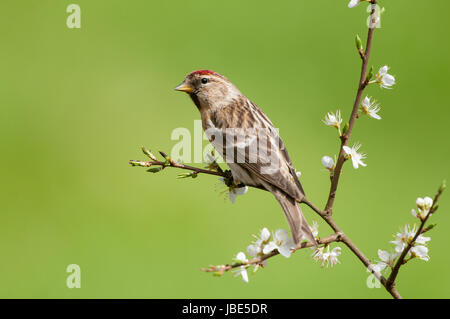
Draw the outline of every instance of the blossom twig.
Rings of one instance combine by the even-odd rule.
[[[331,216],[342,167],[346,159],[345,154],[344,146],[347,146],[356,119],[357,119],[359,107],[363,93],[370,80],[367,77],[368,64],[370,56],[372,44],[373,35],[375,28],[375,13],[377,0],[371,0],[372,7],[371,16],[370,18],[372,23],[369,27],[366,48],[364,54],[360,54],[362,61],[362,65],[359,83],[357,92],[349,122],[348,123],[348,127],[341,137],[341,144],[338,158],[331,181],[329,196],[324,211]]]
[[[228,265],[230,264],[219,266],[211,266],[207,268],[201,268],[201,271],[208,272],[218,272],[222,273],[242,266],[247,267],[245,266],[257,265],[262,264],[266,260],[279,254],[280,253],[276,250],[269,253],[238,264],[234,264]],[[317,239],[317,244],[331,244],[329,243],[340,241],[341,234],[334,234],[324,238]],[[292,252],[305,248],[314,247],[314,244],[307,242],[303,242],[293,249],[292,248]]]
[[[305,198],[303,202],[312,209],[319,215],[323,218],[326,223],[335,231],[335,234],[339,234],[340,241],[344,243],[355,255],[377,278],[381,283],[381,284],[387,288],[386,284],[387,282],[386,278],[380,274],[373,271],[370,267],[372,263],[362,252],[350,239],[347,235],[346,236],[337,224],[336,224],[331,215],[321,210],[311,202]],[[393,297],[397,299],[401,299],[400,295],[397,291],[395,287],[391,287],[388,291]]]
[[[186,165],[176,162],[165,154],[163,151],[159,153],[167,160],[163,161],[158,161],[157,159],[151,152],[144,148],[142,148],[144,153],[150,157],[152,161],[141,161],[131,160],[129,161],[130,165],[134,166],[149,167],[156,166],[160,170],[161,170],[167,167],[173,167],[186,170],[189,170],[193,172],[193,174],[199,174],[199,173],[212,175],[224,177],[228,177],[229,173],[227,171],[223,171],[218,165],[216,170],[203,169],[191,166]]]
[[[390,275],[385,285],[387,289],[395,288],[395,281],[398,275],[401,266],[406,263],[407,260],[405,258],[411,249],[414,245],[419,236],[424,233],[431,229],[433,227],[424,227],[428,219],[438,208],[437,203],[442,193],[445,188],[445,182],[439,188],[434,198],[432,206],[427,214],[425,218],[421,219],[421,223],[418,229],[413,238],[403,250],[394,266]]]

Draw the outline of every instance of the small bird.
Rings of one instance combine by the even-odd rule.
[[[198,70],[188,74],[183,81],[175,90],[185,92],[189,95],[201,114],[202,126],[211,143],[228,165],[235,185],[245,185],[264,189],[272,193],[281,205],[289,224],[294,243],[298,245],[304,238],[316,245],[318,245],[306,221],[298,204],[305,196],[304,192],[287,151],[273,124],[263,111],[240,92],[238,88],[222,75],[210,70]]]

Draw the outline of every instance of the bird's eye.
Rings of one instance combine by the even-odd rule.
[[[204,85],[205,84],[208,82],[208,79],[206,78],[202,78],[201,81]]]

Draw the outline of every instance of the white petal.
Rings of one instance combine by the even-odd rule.
[[[281,255],[287,258],[289,258],[291,254],[291,249],[290,247],[286,245],[281,245],[283,246],[278,247],[278,250]]]
[[[412,248],[412,251],[413,249],[416,253],[418,255],[422,256],[427,254],[428,252],[428,248],[426,246],[418,245]]]
[[[423,207],[425,203],[423,198],[419,198],[421,197],[417,198],[416,203],[417,206],[419,207]]]
[[[367,96],[366,96],[363,101],[362,104],[364,106],[368,108],[370,106],[371,102],[370,98]]]
[[[364,167],[368,166],[367,165],[366,163],[362,162],[362,161],[360,158],[358,162],[360,163],[358,164]]]
[[[376,272],[380,272],[384,270],[387,266],[387,264],[383,262],[381,262],[377,264],[372,267],[372,269]]]
[[[427,244],[425,243],[431,240],[431,238],[430,237],[426,237],[422,235],[419,235],[417,239],[416,238],[416,243],[421,244]]]
[[[247,251],[248,255],[253,256],[251,257],[255,257],[261,252],[261,248],[259,246],[252,244],[247,247]]]
[[[389,260],[390,255],[389,254],[387,251],[381,250],[379,248],[378,253],[378,255],[381,261],[386,262],[386,264]]]
[[[312,224],[312,226],[310,226],[310,229],[314,237],[317,237],[319,233],[318,228],[319,226],[317,222],[315,221],[313,221]]]
[[[373,118],[379,120],[381,120],[381,118],[377,113],[373,112],[369,112],[369,113],[368,115]]]
[[[264,254],[267,254],[278,248],[276,244],[272,241],[270,242],[266,245],[264,246],[263,251]]]
[[[275,239],[278,241],[282,242],[286,242],[290,238],[288,233],[287,231],[283,229],[280,229],[275,232]]]
[[[335,247],[331,252],[332,255],[336,257],[340,255],[341,253],[341,248],[339,247]]]
[[[388,86],[391,86],[395,84],[395,80],[394,76],[393,76],[389,74],[385,74],[382,79],[383,83],[384,84]]]
[[[243,267],[241,267],[240,274],[242,276],[242,280],[247,283],[249,282],[247,270]]]
[[[433,204],[433,199],[432,199],[429,197],[425,197],[424,200],[424,205],[427,207],[431,208]]]
[[[351,156],[352,154],[352,150],[351,148],[347,146],[343,146],[343,149],[346,154]]]
[[[419,245],[412,248],[411,247],[411,252],[417,257],[423,260],[427,261],[429,260],[428,251],[428,247]]]
[[[267,228],[263,228],[261,231],[261,232],[260,236],[263,241],[267,241],[269,240],[271,236],[270,232]]]
[[[241,252],[240,252],[236,255],[236,259],[242,262],[247,262],[248,260],[246,258],[245,253]]]
[[[357,169],[358,169],[359,165],[359,161],[358,158],[357,158],[353,156],[352,157],[352,163],[354,168]]]
[[[380,74],[378,75],[382,75],[380,76],[387,74],[387,72],[389,68],[386,64],[385,66],[384,66],[380,68],[378,73]]]

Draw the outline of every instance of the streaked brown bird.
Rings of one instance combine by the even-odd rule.
[[[272,193],[281,205],[289,224],[294,243],[299,244],[303,238],[317,244],[298,204],[303,199],[305,195],[287,151],[273,124],[263,111],[240,92],[237,87],[229,81],[222,75],[210,70],[198,70],[188,74],[185,79],[175,90],[186,92],[200,111],[203,129],[214,147],[229,166],[235,185],[243,184],[264,189]]]

